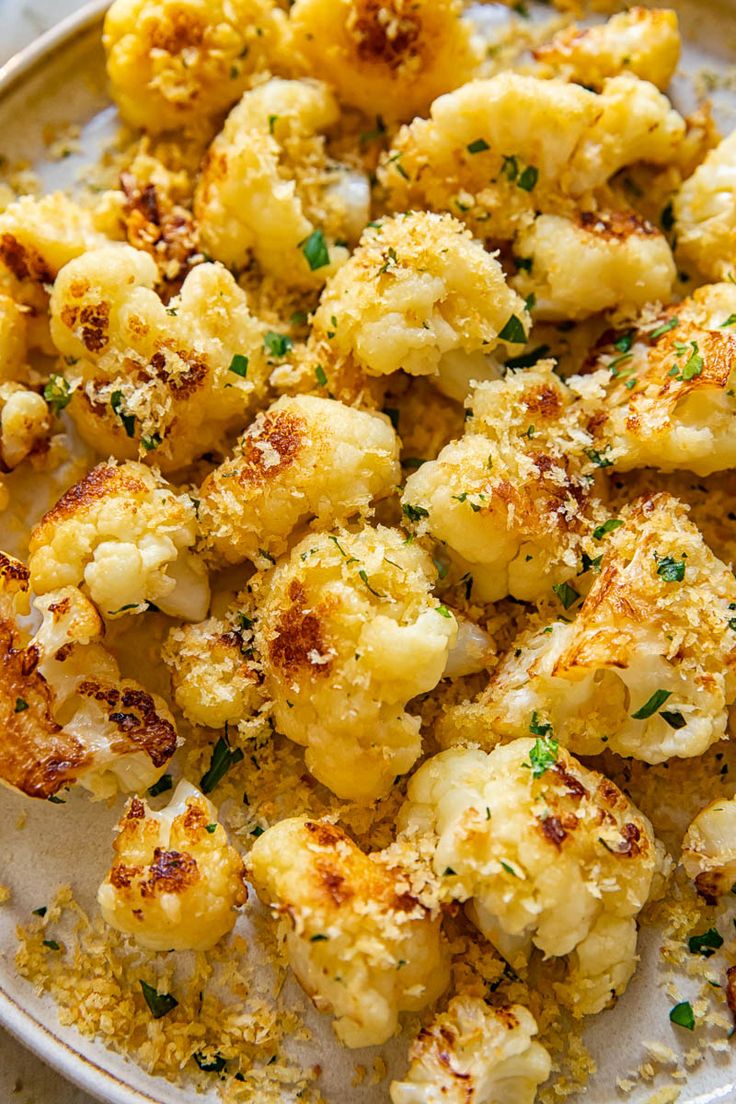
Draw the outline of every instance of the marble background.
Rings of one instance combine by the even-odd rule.
[[[92,1098],[70,1085],[17,1043],[0,1028],[0,1104],[92,1104]],[[54,24],[83,5],[79,0],[0,0],[0,64]]]

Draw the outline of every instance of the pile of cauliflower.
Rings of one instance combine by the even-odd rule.
[[[514,63],[494,65],[483,30],[458,0],[294,0],[289,7],[274,0],[114,0],[104,24],[110,90],[125,123],[141,131],[118,183],[89,195],[20,196],[0,214],[0,503],[16,535],[31,485],[57,488],[47,505],[25,517],[26,561],[0,553],[0,782],[32,799],[52,800],[77,782],[99,799],[127,793],[99,903],[105,922],[148,950],[205,952],[229,937],[241,911],[264,907],[295,976],[346,1048],[384,1045],[410,1013],[422,1023],[389,1097],[394,1104],[531,1104],[553,1066],[542,1022],[505,990],[510,977],[533,989],[543,963],[553,959],[554,998],[576,1018],[598,1013],[623,996],[637,965],[637,926],[649,903],[666,895],[677,860],[657,837],[658,827],[611,778],[621,757],[656,764],[699,759],[728,736],[736,692],[736,582],[670,479],[653,493],[636,491],[635,473],[714,475],[736,467],[736,134],[721,140],[705,110],[685,118],[666,96],[681,50],[675,13],[637,7],[588,28],[568,24]],[[294,814],[245,836],[228,817],[258,740],[303,757],[303,785],[326,796],[332,815],[310,819],[294,794]],[[717,799],[694,818],[682,846],[683,870],[710,903],[736,882],[736,800]],[[478,992],[456,961],[467,940],[505,970],[503,984]],[[128,676],[127,648],[155,621],[159,635],[148,687]],[[180,780],[167,804],[148,804],[183,774],[177,747],[213,747],[204,777]],[[397,810],[380,850],[339,823],[348,809],[368,824]]]

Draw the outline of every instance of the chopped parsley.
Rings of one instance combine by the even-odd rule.
[[[135,416],[130,414],[125,411],[123,396],[122,391],[116,390],[111,395],[110,400],[110,404],[113,411],[120,420],[128,437],[133,437],[135,433]]]
[[[679,730],[686,726],[687,722],[681,712],[677,711],[661,711],[660,715],[671,728],[675,730]]]
[[[14,711],[15,715],[16,714],[20,713],[30,708],[26,700],[20,697],[16,697]]]
[[[249,358],[242,354],[235,354],[232,359],[228,370],[242,378],[246,378],[249,364]]]
[[[616,518],[611,518],[595,528],[593,532],[593,538],[598,541],[602,540],[604,536],[618,529],[624,524],[623,520]]]
[[[724,328],[732,326],[736,324],[736,313],[733,313],[722,323],[720,328]]]
[[[568,609],[576,602],[580,599],[580,595],[568,582],[558,584],[554,584],[552,589],[562,604],[564,609]]]
[[[402,505],[402,512],[411,522],[417,522],[423,518],[429,517],[429,511],[425,508],[420,506],[407,503]]]
[[[155,797],[172,789],[173,785],[173,782],[171,774],[164,774],[158,781],[148,788],[148,793],[150,797]]]
[[[489,150],[490,148],[489,144],[482,138],[478,138],[467,145],[468,153],[475,154]]]
[[[218,1073],[224,1071],[226,1064],[226,1059],[218,1053],[212,1058],[207,1058],[197,1051],[193,1054],[193,1058],[199,1069],[205,1072],[214,1072]]]
[[[526,342],[527,338],[522,322],[516,315],[512,315],[498,334],[499,341],[500,340],[515,344],[522,344]]]
[[[376,590],[370,583],[367,573],[364,569],[360,569],[358,573],[359,576],[371,593],[380,598],[384,598],[387,596]]]
[[[522,765],[531,770],[533,779],[537,779],[541,777],[556,763],[559,749],[559,742],[550,735],[538,737],[529,754],[529,762]]]
[[[322,229],[316,229],[306,238],[299,245],[306,260],[311,270],[314,271],[322,267],[329,265],[330,261],[329,252]]]
[[[686,566],[684,557],[679,561],[668,555],[657,559],[657,575],[661,577],[665,582],[682,582],[684,578]]]
[[[44,946],[54,951],[59,951],[60,947],[59,943],[55,940],[42,940]]]
[[[43,397],[54,413],[57,415],[69,404],[72,396],[72,392],[69,384],[63,375],[52,374],[49,379],[44,388]]]
[[[293,347],[293,339],[287,335],[278,333],[273,331],[270,331],[265,334],[263,341],[264,346],[272,356],[279,358],[286,356]]]
[[[539,171],[535,166],[529,165],[522,172],[518,179],[517,186],[521,189],[530,192],[534,189],[538,181]]]
[[[147,983],[143,979],[139,979],[144,998],[154,1019],[159,1019],[166,1015],[178,1006],[178,1001],[170,993],[159,993],[156,988]]]
[[[279,116],[276,114],[269,114],[268,119],[269,132],[272,136],[274,133],[274,129],[275,125],[278,120]]]
[[[505,360],[505,367],[509,369],[521,369],[534,366],[539,360],[547,356],[550,351],[550,347],[544,344],[516,357]]]
[[[511,875],[515,877],[519,876],[515,869],[509,864],[503,860],[500,860],[501,865],[504,870]]]
[[[317,942],[328,941],[329,937],[324,934],[318,933],[310,937],[310,942],[314,943]]]
[[[679,323],[679,319],[677,316],[673,316],[670,320],[660,326],[649,334],[649,338],[650,342],[656,341],[660,337],[674,329]]]
[[[669,1011],[669,1018],[672,1023],[691,1031],[695,1028],[695,1020],[691,1004],[688,1000],[677,1004]]]
[[[510,181],[514,181],[517,179],[519,170],[518,167],[518,159],[514,156],[504,156],[501,171],[504,176]]]
[[[33,910],[32,909],[32,914],[38,916],[42,918],[46,915],[47,911],[47,906],[42,906]]]
[[[214,834],[218,826],[216,822],[209,824],[205,826],[205,830],[210,834]]]
[[[584,551],[581,558],[581,568],[580,575],[585,574],[587,571],[592,570],[597,573],[600,571],[601,564],[603,557],[603,553],[597,557],[591,558]]]
[[[585,449],[585,453],[594,465],[599,468],[606,468],[612,466],[612,460],[602,454],[609,450],[610,446],[606,446],[602,452],[592,448]]]
[[[688,940],[688,948],[691,954],[699,954],[706,958],[712,956],[718,948],[722,946],[724,942],[723,938],[715,928],[711,928],[701,934],[692,936]]]
[[[637,719],[642,720],[647,719],[657,713],[662,705],[666,702],[671,695],[671,692],[663,689],[657,689],[650,697],[643,706],[631,715],[633,719]]]
[[[243,751],[239,748],[231,749],[225,738],[221,736],[213,749],[209,768],[202,777],[200,781],[200,788],[204,794],[210,793],[218,784],[230,768],[244,758]]]
[[[325,387],[327,384],[327,377],[324,369],[321,365],[317,365],[315,369],[315,376],[318,383],[321,387]]]
[[[436,608],[436,612],[445,618],[449,619],[453,616],[445,605],[440,605]]]
[[[150,435],[143,435],[141,438],[141,444],[146,451],[153,451],[159,447],[162,442],[162,437],[157,433],[155,432]]]
[[[537,711],[533,711],[529,727],[529,731],[533,734],[539,736],[548,736],[552,731],[552,725],[547,722],[539,722]]]

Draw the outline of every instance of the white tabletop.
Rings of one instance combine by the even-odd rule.
[[[92,1098],[72,1086],[19,1045],[0,1028],[0,1103],[5,1104],[92,1104]],[[83,0],[0,0],[0,64],[51,26],[81,6]]]

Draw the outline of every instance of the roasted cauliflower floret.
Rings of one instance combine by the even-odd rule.
[[[264,551],[275,557],[285,552],[291,532],[308,518],[321,528],[344,522],[352,516],[369,514],[372,502],[388,495],[401,480],[398,439],[387,416],[349,407],[335,401],[312,396],[281,397],[268,411],[260,414],[239,442],[234,456],[208,476],[201,488],[199,517],[208,543],[221,558],[233,563],[262,560]]]
[[[667,240],[654,226],[632,213],[582,211],[573,219],[549,214],[540,216],[517,236],[513,251],[524,263],[511,284],[523,296],[535,295],[535,318],[543,320],[580,319],[601,311],[614,310],[634,312],[653,301],[669,302],[677,268]]]
[[[367,228],[355,253],[325,288],[313,320],[312,343],[327,364],[350,362],[370,376],[382,376],[401,370],[413,376],[435,376],[454,398],[464,399],[470,378],[495,378],[499,371],[489,354],[497,349],[503,354],[507,347],[518,350],[531,324],[522,299],[507,286],[501,264],[453,218],[419,211],[405,217],[387,219]]]
[[[475,749],[450,749],[428,760],[410,780],[407,800],[399,816],[399,825],[406,836],[429,834],[434,840],[434,872],[443,878],[447,898],[468,902],[469,917],[516,969],[523,967],[534,944],[547,956],[565,956],[583,946],[603,917],[624,921],[628,931],[635,931],[635,917],[648,899],[654,878],[665,862],[648,822],[613,783],[597,772],[587,769],[560,747],[548,731],[539,737],[516,740],[489,753]],[[618,949],[629,965],[620,972],[624,988],[633,972],[635,957],[627,940]],[[611,990],[599,990],[601,1002],[586,1001],[587,1011],[599,1011],[611,998]],[[585,960],[592,973],[591,989],[599,972],[595,955],[589,953]]]
[[[223,130],[210,147],[195,198],[195,211],[203,247],[213,258],[238,269],[246,266],[252,253],[263,270],[287,284],[308,288],[318,286],[348,258],[347,241],[356,242],[370,215],[370,185],[364,174],[327,158],[324,134],[339,121],[339,107],[327,85],[317,81],[273,79],[246,93],[230,114]]]
[[[0,382],[0,470],[13,469],[36,450],[45,448],[51,431],[51,421],[47,404],[39,394],[18,384]]]
[[[3,737],[0,753],[0,782],[30,797],[51,798],[62,788],[78,782],[98,797],[108,798],[118,791],[144,790],[159,778],[177,747],[177,733],[165,703],[132,680],[122,679],[117,663],[100,642],[104,627],[94,606],[74,586],[63,587],[34,601],[43,621],[30,641],[18,626],[17,615],[27,610],[28,571],[20,562],[0,553],[0,661],[3,667],[0,725]]]
[[[501,1104],[534,1104],[537,1086],[549,1077],[552,1062],[546,1049],[532,1037],[537,1034],[537,1024],[529,1010],[519,1005],[491,1007],[476,996],[458,996],[451,999],[446,1010],[435,1017],[429,1027],[422,1028],[409,1050],[409,1068],[404,1080],[391,1082],[390,1093],[392,1104]]]
[[[394,209],[425,207],[458,215],[480,239],[509,240],[539,212],[575,214],[576,200],[602,185],[621,168],[640,160],[665,165],[673,159],[685,134],[685,122],[653,85],[626,74],[606,81],[600,96],[573,84],[511,73],[502,73],[490,79],[473,81],[433,102],[429,119],[417,119],[402,128],[384,157],[379,175]]]
[[[696,265],[702,276],[714,280],[726,279],[734,270],[736,262],[736,129],[710,152],[681,187],[673,202],[678,251],[682,259]]]
[[[674,74],[679,60],[681,44],[676,13],[669,9],[650,9],[638,6],[612,16],[605,24],[584,28],[574,24],[559,32],[550,42],[535,49],[533,55],[544,71],[594,89],[602,87],[606,79],[627,72],[651,82],[662,90],[666,89]]]
[[[0,215],[0,288],[25,310],[27,324],[27,339],[30,346],[41,348],[43,352],[53,354],[54,348],[49,339],[47,314],[48,304],[47,286],[52,284],[63,266],[86,251],[106,244],[106,238],[96,230],[92,214],[79,206],[62,193],[52,193],[39,198],[25,195],[9,205]]]
[[[481,699],[489,739],[520,736],[537,720],[551,726],[560,742],[583,756],[599,753],[606,748],[650,763],[699,755],[725,735],[728,705],[736,699],[736,582],[731,571],[707,548],[698,529],[689,521],[687,508],[665,493],[637,501],[599,528],[597,575],[591,589],[571,623],[558,622],[519,638]]]
[[[400,1012],[420,1010],[434,1001],[448,985],[448,971],[438,917],[433,917],[407,890],[406,878],[371,855],[364,854],[339,826],[295,818],[284,820],[267,830],[253,845],[248,862],[250,877],[262,901],[281,916],[281,928],[291,966],[298,980],[319,1010],[333,1014],[335,1035],[348,1047],[380,1045],[397,1030]]]
[[[683,842],[682,862],[688,876],[693,880],[698,891],[709,903],[715,904],[718,898],[730,892],[736,882],[736,798],[720,798],[713,801],[697,814],[688,828]]]
[[[70,365],[65,374],[74,391],[69,410],[83,437],[101,453],[123,459],[147,457],[165,471],[180,467],[212,448],[220,447],[228,429],[241,424],[264,385],[266,372],[262,325],[249,312],[246,295],[223,266],[203,263],[188,274],[179,295],[166,306],[153,289],[159,271],[149,254],[122,245],[89,252],[66,266],[56,282],[51,301],[53,340]]]
[[[28,336],[26,318],[26,310],[9,295],[0,291],[0,383],[7,381],[18,381],[24,378]]]
[[[176,703],[191,722],[212,728],[221,728],[228,724],[235,724],[255,713],[263,701],[260,670],[253,654],[252,617],[234,611],[231,620],[211,618],[197,625],[188,625],[171,630],[162,655],[170,670]]]
[[[736,337],[731,328],[736,322],[736,289],[730,282],[698,288],[690,298],[663,313],[650,314],[645,324],[624,333],[615,344],[601,351],[596,364],[604,369],[596,377],[605,395],[595,422],[596,448],[603,452],[619,471],[650,465],[661,471],[687,469],[703,475],[736,466],[736,391]],[[582,388],[596,386],[594,381],[582,382]]]
[[[97,895],[103,917],[110,926],[133,937],[139,945],[157,951],[180,950],[207,951],[232,929],[236,920],[235,909],[247,900],[243,859],[229,843],[214,806],[188,782],[181,781],[165,809],[153,811],[137,797],[130,800],[119,824],[113,847],[115,854],[114,862]]]
[[[283,18],[274,0],[115,0],[106,14],[103,38],[112,93],[125,120],[150,132],[212,124],[247,88],[253,74],[267,67],[281,44]]]
[[[459,570],[471,574],[475,594],[485,601],[494,601],[509,595],[531,601],[578,573],[583,542],[603,507],[594,496],[593,465],[584,450],[591,439],[578,425],[570,391],[545,363],[535,368],[509,374],[502,380],[480,384],[467,400],[471,411],[463,438],[444,447],[436,460],[424,464],[407,479],[402,501],[404,516],[415,524],[417,531],[442,543]]]
[[[290,25],[295,46],[302,54],[311,72],[334,86],[342,100],[371,116],[379,115],[388,120],[407,119],[425,112],[435,97],[469,80],[481,57],[480,43],[475,40],[469,23],[462,19],[462,4],[454,0],[297,0],[290,11]]]
[[[436,571],[429,555],[394,529],[365,527],[356,534],[345,530],[309,535],[293,548],[289,558],[253,581],[256,610],[255,638],[277,729],[306,748],[305,763],[314,776],[340,797],[369,803],[388,792],[396,776],[409,770],[420,753],[419,718],[404,711],[408,700],[433,688],[441,679],[457,629],[454,616],[431,595]]]
[[[67,491],[33,530],[29,541],[31,584],[37,595],[67,585],[83,587],[106,618],[132,610],[142,612],[150,602],[169,615],[199,622],[206,615],[209,603],[209,588],[206,569],[192,550],[198,531],[194,505],[186,493],[178,494],[157,474],[138,462],[98,464],[86,477]]]

